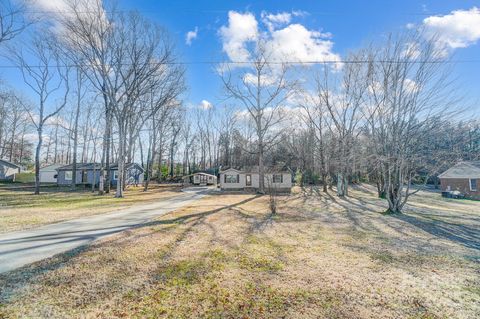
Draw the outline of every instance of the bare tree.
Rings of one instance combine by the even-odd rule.
[[[277,62],[273,63],[264,45],[260,40],[252,53],[252,62],[248,69],[243,68],[239,71],[231,68],[228,64],[221,67],[221,76],[227,97],[235,100],[241,103],[246,109],[255,129],[256,137],[254,154],[258,155],[259,177],[259,193],[265,193],[265,153],[278,142],[278,138],[282,132],[277,126],[284,121],[285,117],[284,109],[286,102],[294,93],[294,89],[297,85],[297,81],[290,81],[287,77],[288,69],[287,64]]]
[[[43,135],[44,127],[48,121],[59,113],[66,105],[69,91],[68,78],[69,69],[57,48],[52,43],[49,39],[48,35],[37,35],[33,36],[29,44],[21,47],[11,48],[9,52],[11,60],[17,65],[21,72],[25,83],[38,98],[35,110],[26,109],[32,122],[36,129],[38,139],[35,154],[35,193],[37,196],[40,192],[40,184],[39,175],[41,150],[43,142]],[[63,91],[60,95],[60,101],[56,103],[52,103],[54,96],[61,88]]]
[[[434,39],[426,39],[422,33],[414,32],[389,37],[381,46],[375,49],[375,64],[371,67],[375,70],[369,84],[371,110],[368,116],[368,129],[371,136],[373,148],[374,167],[378,172],[388,204],[388,211],[392,213],[401,212],[409,197],[420,189],[412,189],[412,184],[418,176],[419,170],[426,167],[427,163],[434,159],[439,162],[438,154],[432,147],[428,132],[435,132],[445,116],[453,116],[457,101],[443,52],[439,51]],[[439,173],[431,166],[428,169],[431,174]]]
[[[348,196],[348,189],[349,177],[351,173],[351,166],[354,156],[353,147],[357,137],[361,132],[360,128],[364,123],[364,109],[366,106],[366,95],[368,86],[367,79],[370,73],[369,56],[367,51],[362,50],[358,52],[350,55],[346,60],[340,74],[340,84],[331,78],[332,69],[325,67],[323,79],[317,79],[317,94],[319,101],[328,113],[331,121],[331,123],[328,127],[336,139],[336,162],[337,196]],[[362,63],[356,63],[356,61],[362,61]]]
[[[1,44],[12,39],[23,31],[29,23],[24,19],[24,4],[18,1],[14,3],[10,0],[2,0],[0,3],[0,44]]]

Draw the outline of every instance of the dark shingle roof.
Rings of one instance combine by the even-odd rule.
[[[22,167],[18,165],[8,161],[0,159],[0,164],[1,164],[14,167],[19,168],[20,168]]]
[[[95,169],[96,170],[100,170],[101,168],[101,164],[99,163],[77,163],[77,170],[91,170]],[[70,164],[57,168],[57,170],[72,170],[73,168],[73,164]],[[124,165],[126,165],[126,169],[128,169],[134,165],[137,165],[139,169],[143,170],[143,168],[139,165],[135,163],[128,163]],[[115,163],[110,165],[110,170],[116,170],[118,169],[118,165],[119,164]]]

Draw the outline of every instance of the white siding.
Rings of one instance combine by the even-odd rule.
[[[241,189],[245,188],[245,174],[238,172],[234,170],[230,170],[232,171],[227,171],[220,174],[220,184],[222,189],[227,189],[225,190],[232,189]],[[239,176],[239,182],[237,183],[225,183],[225,175],[236,175],[238,174]]]
[[[229,171],[225,171],[220,174],[220,181],[221,189],[229,190],[230,189],[238,189],[259,188],[259,173],[244,173],[233,170]],[[271,183],[272,187],[283,190],[292,188],[291,173],[277,173],[282,174],[283,178],[281,183]],[[237,173],[239,176],[239,183],[225,183],[225,175],[236,175]],[[264,181],[265,188],[269,188],[269,181],[273,181],[273,174],[265,174],[265,183]],[[246,186],[246,175],[251,174],[252,186]]]
[[[57,181],[57,179],[53,176],[57,175],[57,172],[55,171],[40,171],[40,182],[43,183],[56,183]]]

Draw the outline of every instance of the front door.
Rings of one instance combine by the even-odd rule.
[[[206,185],[207,183],[207,176],[205,175],[200,175],[200,185]]]
[[[247,187],[251,187],[252,185],[251,174],[246,174],[246,185]]]
[[[87,172],[88,171],[84,170],[82,172],[82,183],[87,183],[88,181],[88,177]]]

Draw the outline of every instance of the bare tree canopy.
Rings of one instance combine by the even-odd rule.
[[[1,44],[12,39],[23,31],[29,23],[25,20],[24,15],[24,5],[21,1],[5,0],[0,1],[0,44]]]

